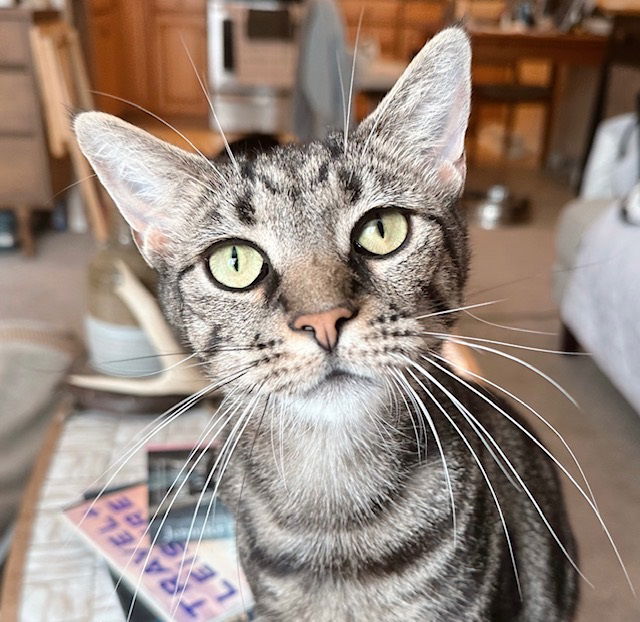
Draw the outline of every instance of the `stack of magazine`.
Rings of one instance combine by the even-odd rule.
[[[239,565],[235,545],[235,523],[232,514],[213,494],[215,483],[209,476],[214,455],[212,450],[195,450],[191,447],[151,447],[148,451],[149,481],[95,495],[88,495],[85,500],[65,510],[65,515],[81,535],[109,564],[124,612],[131,622],[148,622],[158,620],[182,622],[219,622],[251,619],[253,600],[250,589]]]

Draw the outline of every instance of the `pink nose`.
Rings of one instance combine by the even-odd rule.
[[[340,320],[349,320],[355,314],[350,310],[344,307],[336,307],[329,310],[318,313],[300,315],[292,322],[292,329],[300,331],[309,331],[314,333],[315,339],[321,347],[328,351],[332,350],[338,341]]]

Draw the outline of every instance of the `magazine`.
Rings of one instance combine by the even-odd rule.
[[[217,497],[212,499],[218,479],[210,475],[218,453],[212,448],[194,448],[190,446],[172,445],[174,446],[151,446],[147,448],[148,475],[148,497],[150,528],[150,533],[158,542],[194,540],[231,539],[235,537],[235,520],[232,514]]]
[[[253,598],[237,559],[234,537],[202,541],[199,548],[197,542],[169,541],[151,545],[153,538],[148,532],[148,492],[146,484],[139,484],[126,489],[104,494],[97,500],[87,500],[65,510],[65,515],[89,544],[104,557],[113,570],[144,603],[161,620],[180,622],[218,622],[247,619],[247,613],[253,606]]]

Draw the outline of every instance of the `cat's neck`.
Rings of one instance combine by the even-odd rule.
[[[418,439],[411,421],[405,423],[406,413],[393,412],[394,405],[384,389],[370,388],[364,399],[362,394],[347,395],[329,394],[307,399],[272,400],[261,424],[257,422],[248,433],[236,465],[251,475],[252,487],[261,492],[261,498],[273,503],[278,512],[336,516],[368,511],[366,506],[389,489],[399,485],[399,481],[419,460]]]

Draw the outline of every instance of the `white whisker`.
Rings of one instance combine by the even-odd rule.
[[[254,448],[270,403],[271,395],[267,394],[262,414],[258,423],[245,465],[242,481],[234,514],[235,517],[239,516],[241,500],[245,485],[247,473],[247,465],[251,464]],[[247,610],[241,576],[242,573],[239,553],[236,554],[236,571],[238,582],[240,596],[243,610]],[[236,527],[235,532],[235,550],[239,552],[238,536],[238,530]]]
[[[196,505],[196,513],[205,492],[221,460],[226,460],[221,468],[204,518],[203,524],[188,572],[184,581],[182,591],[172,608],[170,616],[173,617],[186,588],[193,571],[204,533],[205,526],[209,519],[212,509],[215,513],[218,489],[233,454],[241,438],[255,411],[256,406],[261,396],[259,391],[238,418],[238,422],[232,430],[212,468]],[[183,556],[178,574],[177,585],[182,572],[185,556]],[[188,540],[190,539],[195,520],[195,512],[189,531]],[[226,450],[231,441],[233,444],[227,452]],[[236,435],[234,442],[230,440]]]
[[[54,194],[52,195],[51,199],[54,199],[61,195],[72,188],[94,177],[98,177],[96,173],[91,174],[86,176],[71,183]]]
[[[98,484],[101,479],[111,470],[123,462],[128,461],[127,454],[131,448],[137,441],[141,437],[149,430],[160,420],[170,416],[172,417],[172,421],[176,418],[172,414],[184,405],[190,400],[195,397],[196,393],[185,398],[177,404],[149,422],[143,429],[138,432],[130,442],[124,446],[125,454],[112,464],[108,466],[102,474],[87,486],[86,490],[90,489],[94,486]],[[212,387],[211,391],[216,390],[235,380],[234,375],[246,370],[241,364],[231,368],[229,375],[218,381],[219,385]],[[134,453],[138,450],[133,450]]]
[[[579,352],[568,352],[551,349],[547,349],[535,347],[489,339],[469,336],[438,332],[422,331],[422,334],[434,336],[438,338],[445,339],[452,337],[469,340],[481,343],[489,343],[502,346],[542,353],[567,355],[580,356],[591,356],[591,353]]]
[[[448,309],[443,311],[435,312],[413,318],[417,320],[440,316],[443,315],[450,314],[469,309],[482,307],[497,304],[505,301],[508,299],[504,298],[487,302],[479,303],[468,305],[462,306],[452,309]]]
[[[201,452],[199,456],[191,467],[183,480],[178,487],[173,498],[165,510],[163,518],[157,528],[156,533],[151,542],[147,553],[142,563],[138,578],[129,608],[126,620],[130,621],[133,610],[142,582],[148,562],[153,552],[153,549],[161,533],[161,531],[176,500],[178,495],[187,482],[189,477],[210,448],[214,441],[233,415],[233,412],[227,418],[221,427],[208,442]]]
[[[454,541],[454,547],[457,540],[457,524],[454,495],[447,463],[442,445],[434,423],[426,407],[404,375],[399,371],[395,371],[396,377],[401,383],[415,398],[419,407],[431,430],[440,453],[442,463],[447,487],[450,499],[452,518]],[[407,370],[411,375],[416,378],[411,370]]]
[[[348,133],[351,114],[354,81],[359,41],[364,11],[364,4],[361,9],[355,38],[351,72],[350,84],[349,88],[347,109],[345,117],[344,138],[344,148],[343,153],[346,155],[348,143]]]
[[[510,536],[501,506],[496,493],[488,475],[477,454],[459,427],[449,415],[440,403],[426,386],[416,378],[418,383],[449,422],[460,437],[472,456],[478,466],[489,489],[491,495],[496,506],[505,536],[513,569],[518,592],[522,601],[522,593],[518,570],[514,552]],[[485,444],[485,446],[496,463],[504,472],[503,468],[492,450]],[[438,385],[437,381],[433,377],[428,376],[429,380]],[[505,473],[510,482],[513,480]],[[459,411],[460,407],[454,402]],[[441,391],[445,389],[440,385]]]
[[[397,379],[390,377],[394,382],[398,388],[400,394],[405,406],[406,411],[410,418],[415,435],[418,459],[420,463],[422,461],[421,450],[421,445],[419,437],[419,433],[411,410],[407,401],[404,393],[401,387],[397,383]],[[427,459],[427,438],[425,434],[425,440],[424,444],[425,450],[425,462]],[[417,410],[415,414],[419,417]]]
[[[532,371],[547,381],[565,396],[576,408],[580,408],[576,400],[556,381],[533,365],[519,358],[491,347],[486,346],[462,340],[454,336],[448,336],[447,338],[452,342],[467,346],[473,349],[489,352],[513,361],[523,366]]]
[[[516,479],[524,493],[527,495],[546,527],[552,537],[558,545],[568,561],[580,576],[593,588],[593,584],[589,581],[581,571],[569,553],[564,545],[551,526],[545,514],[516,469],[490,434],[484,427],[457,398],[421,366],[411,360],[412,365],[426,377],[443,391],[455,404],[459,406],[464,417],[469,421],[473,421],[477,427],[481,430],[500,456]],[[479,439],[483,440],[483,437],[479,435]]]
[[[158,375],[161,375],[166,372],[176,368],[188,361],[197,356],[198,355],[194,353],[177,362],[172,364],[157,371],[132,375],[132,374],[123,373],[119,373],[113,370],[110,370],[109,375],[116,377],[137,378],[141,378],[150,377]],[[187,370],[188,368],[191,366],[187,366]]]
[[[116,591],[124,577],[127,570],[137,553],[144,539],[149,532],[153,523],[157,517],[161,509],[173,491],[182,475],[197,452],[201,449],[201,455],[194,463],[184,479],[186,481],[202,458],[206,453],[208,449],[208,445],[202,448],[202,444],[208,435],[213,432],[216,426],[222,419],[216,418],[208,423],[185,460],[183,465],[176,476],[160,502],[158,504],[153,516],[148,517],[147,524],[127,562],[124,567],[120,572],[120,576],[115,585]],[[175,496],[177,497],[185,482],[176,491]],[[165,521],[171,506],[171,504],[165,512]],[[159,532],[165,522],[163,520],[158,531]],[[217,434],[213,437],[212,441],[216,438]]]
[[[181,402],[178,409],[168,418],[152,430],[131,449],[123,458],[119,460],[119,465],[116,470],[102,487],[98,494],[92,501],[78,525],[81,526],[95,505],[117,476],[122,469],[135,453],[141,449],[152,437],[191,407],[199,399],[209,391],[213,390],[214,383],[206,387]]]
[[[597,505],[594,494],[586,476],[578,460],[570,446],[556,428],[526,402],[505,388],[492,381],[445,358],[430,351],[430,355],[450,365],[463,371],[467,374],[489,385],[505,394],[528,410],[548,428],[553,432],[563,445],[570,455],[579,471],[581,476],[584,481],[590,497],[596,507]],[[441,368],[445,373],[449,373],[445,368]],[[431,361],[430,362],[435,365],[435,362]],[[430,360],[423,356],[426,360]]]
[[[528,329],[517,327],[510,326],[489,321],[474,314],[470,312],[465,310],[464,313],[474,319],[484,324],[503,329],[508,330],[525,333],[541,335],[552,336],[557,336],[557,333],[553,332]]]
[[[346,92],[343,77],[341,60],[338,49],[336,49],[336,61],[340,86],[341,97],[342,109],[343,122],[345,130],[347,126],[347,115]]]
[[[181,35],[181,42],[202,91],[205,97],[212,115],[220,133],[224,143],[225,149],[237,172],[240,173],[240,169],[235,157],[233,154],[215,110],[207,88],[206,88],[198,71],[183,37]]]
[[[200,155],[210,168],[217,174],[221,181],[226,183],[225,179],[212,161],[203,154],[188,137],[172,125],[154,113],[140,105],[130,100],[103,92],[95,90],[91,90],[90,92],[97,95],[108,97],[126,104],[130,105],[152,117],[176,133],[181,138],[199,155]]]
[[[592,509],[610,544],[622,569],[630,589],[635,596],[636,592],[617,547],[594,501],[592,501],[584,490],[567,470],[540,441],[515,419],[475,388],[471,385],[434,361],[428,359],[423,357],[433,365],[449,375],[480,397],[505,417],[533,441],[554,463],[566,476]]]
[[[279,419],[279,449],[281,468],[282,475],[283,479],[283,483],[286,490],[285,467],[284,444],[284,425],[285,417],[281,416]]]

